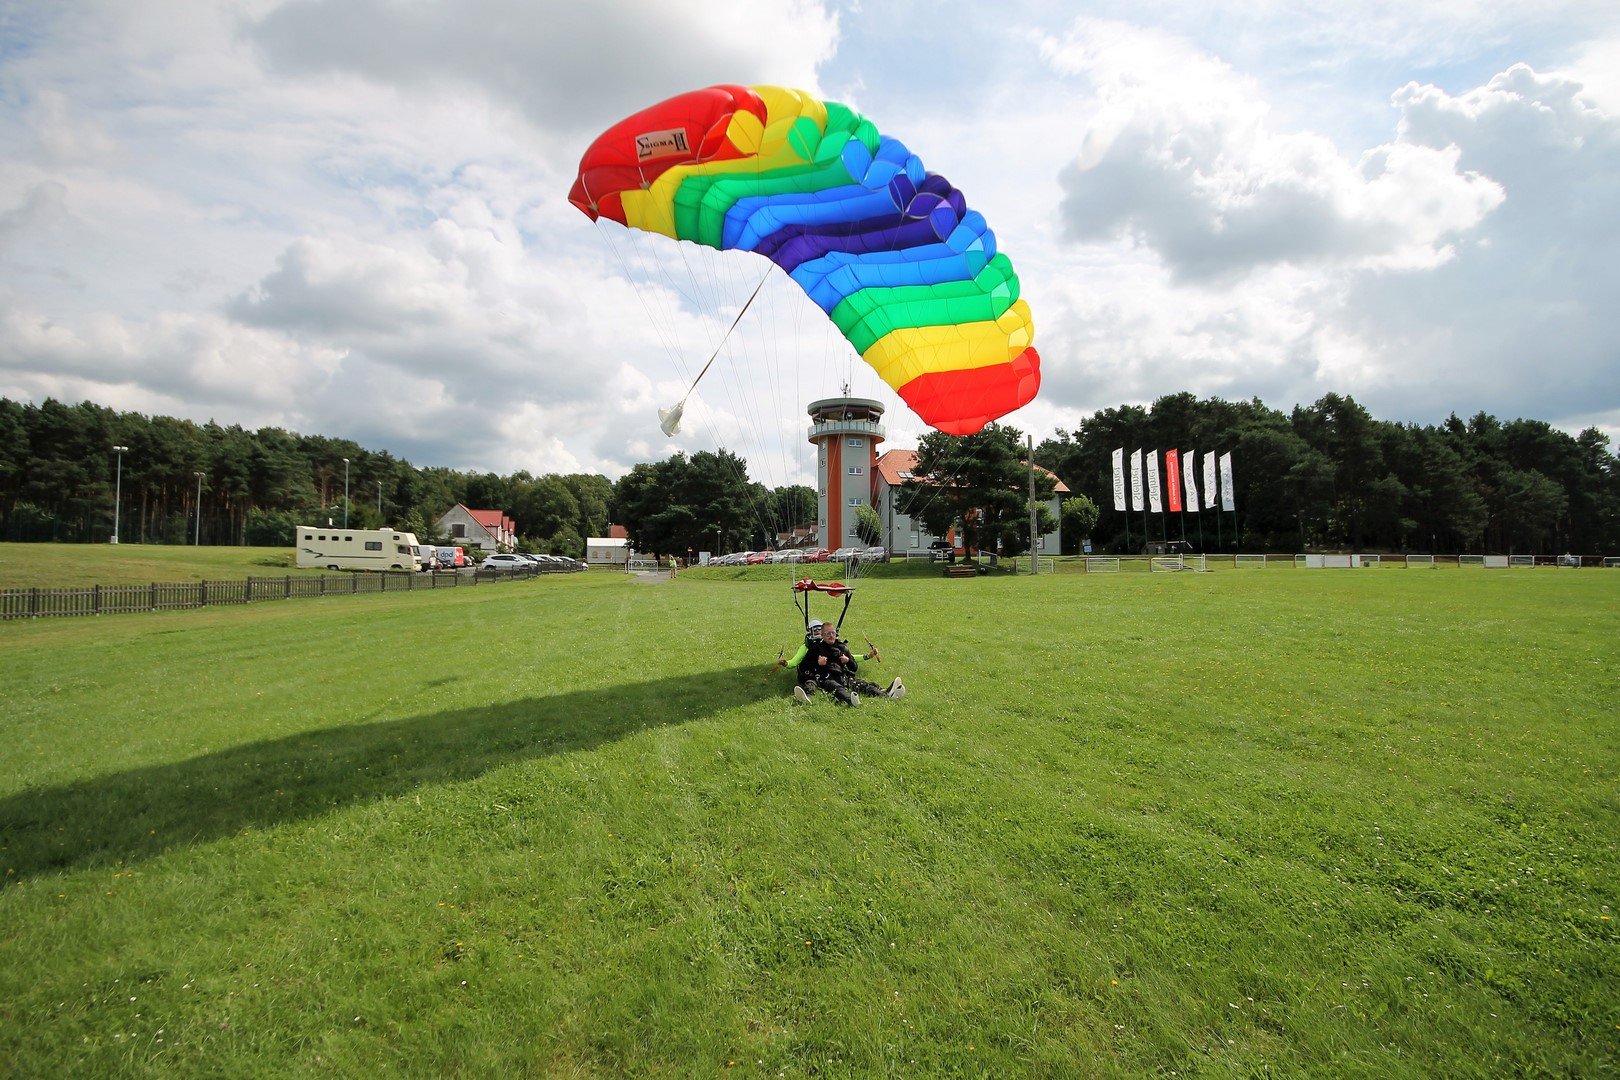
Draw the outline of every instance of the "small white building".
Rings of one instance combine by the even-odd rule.
[[[626,567],[630,554],[629,542],[626,538],[603,537],[591,537],[586,540],[586,562],[592,566],[615,566],[621,568]]]

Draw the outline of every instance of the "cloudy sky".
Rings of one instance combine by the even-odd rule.
[[[596,133],[628,113],[682,91],[719,82],[789,84],[856,107],[965,191],[1013,260],[1034,313],[1045,382],[1039,399],[1007,419],[1040,438],[1107,407],[1182,391],[1289,406],[1347,392],[1382,418],[1428,423],[1479,411],[1620,433],[1620,5],[1570,0],[1313,0],[954,3],[599,0],[588,5],[490,0],[0,0],[0,394],[15,400],[90,400],[125,410],[345,436],[427,466],[620,474],[637,461],[721,445],[744,454],[766,483],[798,481],[811,469],[803,406],[842,388],[890,403],[890,443],[910,446],[921,427],[780,274],[772,275],[688,407],[688,426],[672,441],[659,434],[655,409],[679,398],[764,270],[753,256],[688,253],[587,220],[565,201],[581,153]]]

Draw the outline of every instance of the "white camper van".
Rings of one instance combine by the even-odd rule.
[[[388,529],[365,530],[302,525],[296,529],[297,543],[295,565],[300,568],[321,568],[335,570],[420,570],[419,546],[415,534]]]

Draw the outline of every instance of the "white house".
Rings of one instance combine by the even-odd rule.
[[[475,510],[458,503],[438,519],[435,525],[438,534],[449,536],[464,547],[475,547],[487,552],[493,552],[502,547],[513,548],[517,541],[514,522],[505,512],[497,510]]]

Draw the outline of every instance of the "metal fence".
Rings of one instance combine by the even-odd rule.
[[[347,573],[300,576],[256,577],[234,580],[128,585],[97,585],[63,588],[30,587],[0,590],[0,619],[95,615],[170,610],[311,597],[339,596],[454,588],[510,580],[526,579],[561,571],[537,568],[456,573],[405,574],[399,573]]]

